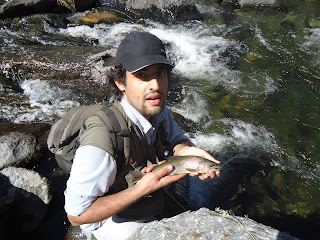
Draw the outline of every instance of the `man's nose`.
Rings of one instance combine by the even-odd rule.
[[[149,81],[149,85],[151,90],[158,90],[159,88],[159,81],[156,77],[152,77]]]

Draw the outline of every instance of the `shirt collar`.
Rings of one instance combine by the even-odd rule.
[[[124,110],[127,115],[139,128],[142,132],[142,133],[147,134],[147,132],[154,128],[153,127],[151,123],[152,121],[153,123],[152,119],[150,123],[138,110],[136,110],[123,96],[120,102]],[[161,115],[160,113],[159,115]]]

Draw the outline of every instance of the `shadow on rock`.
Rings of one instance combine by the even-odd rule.
[[[49,190],[46,179],[40,177],[40,175],[33,171],[21,168],[10,167],[3,169],[0,173],[0,190],[2,194],[0,197],[0,227],[1,239],[21,239],[38,227],[46,213],[52,196],[49,194]]]

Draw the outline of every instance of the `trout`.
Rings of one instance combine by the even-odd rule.
[[[182,174],[187,173],[187,174],[195,172],[202,173],[209,173],[210,170],[216,171],[220,171],[220,165],[210,160],[197,156],[171,156],[163,163],[154,167],[153,168],[152,172],[158,171],[159,170],[166,166],[171,165],[172,165],[174,170],[169,174],[171,175]],[[126,178],[129,183],[135,183],[141,179],[146,173],[142,173],[139,171],[132,171],[126,177]]]
[[[167,159],[167,161],[161,164],[154,167],[152,171],[157,171],[161,169],[166,166],[171,165],[175,168],[174,169],[170,174],[171,175],[196,172],[201,173],[209,173],[210,170],[216,171],[220,171],[220,165],[210,160],[197,156],[172,156]]]

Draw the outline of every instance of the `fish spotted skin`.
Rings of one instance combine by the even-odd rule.
[[[168,165],[172,165],[174,168],[170,175],[180,174],[185,173],[190,173],[194,172],[203,173],[208,173],[212,170],[216,172],[221,170],[220,169],[220,165],[210,160],[197,156],[171,156],[162,164],[158,165],[153,168],[153,171],[157,171]]]
[[[212,170],[215,172],[220,171],[220,165],[210,160],[197,156],[170,156],[164,163],[157,165],[153,168],[152,172],[155,172],[169,165],[172,165],[174,169],[169,175],[183,174],[187,174],[195,172],[200,173],[210,173],[208,172]],[[149,173],[142,173],[139,171],[132,171],[126,176],[126,180],[127,180],[129,184],[135,184],[145,175]]]

